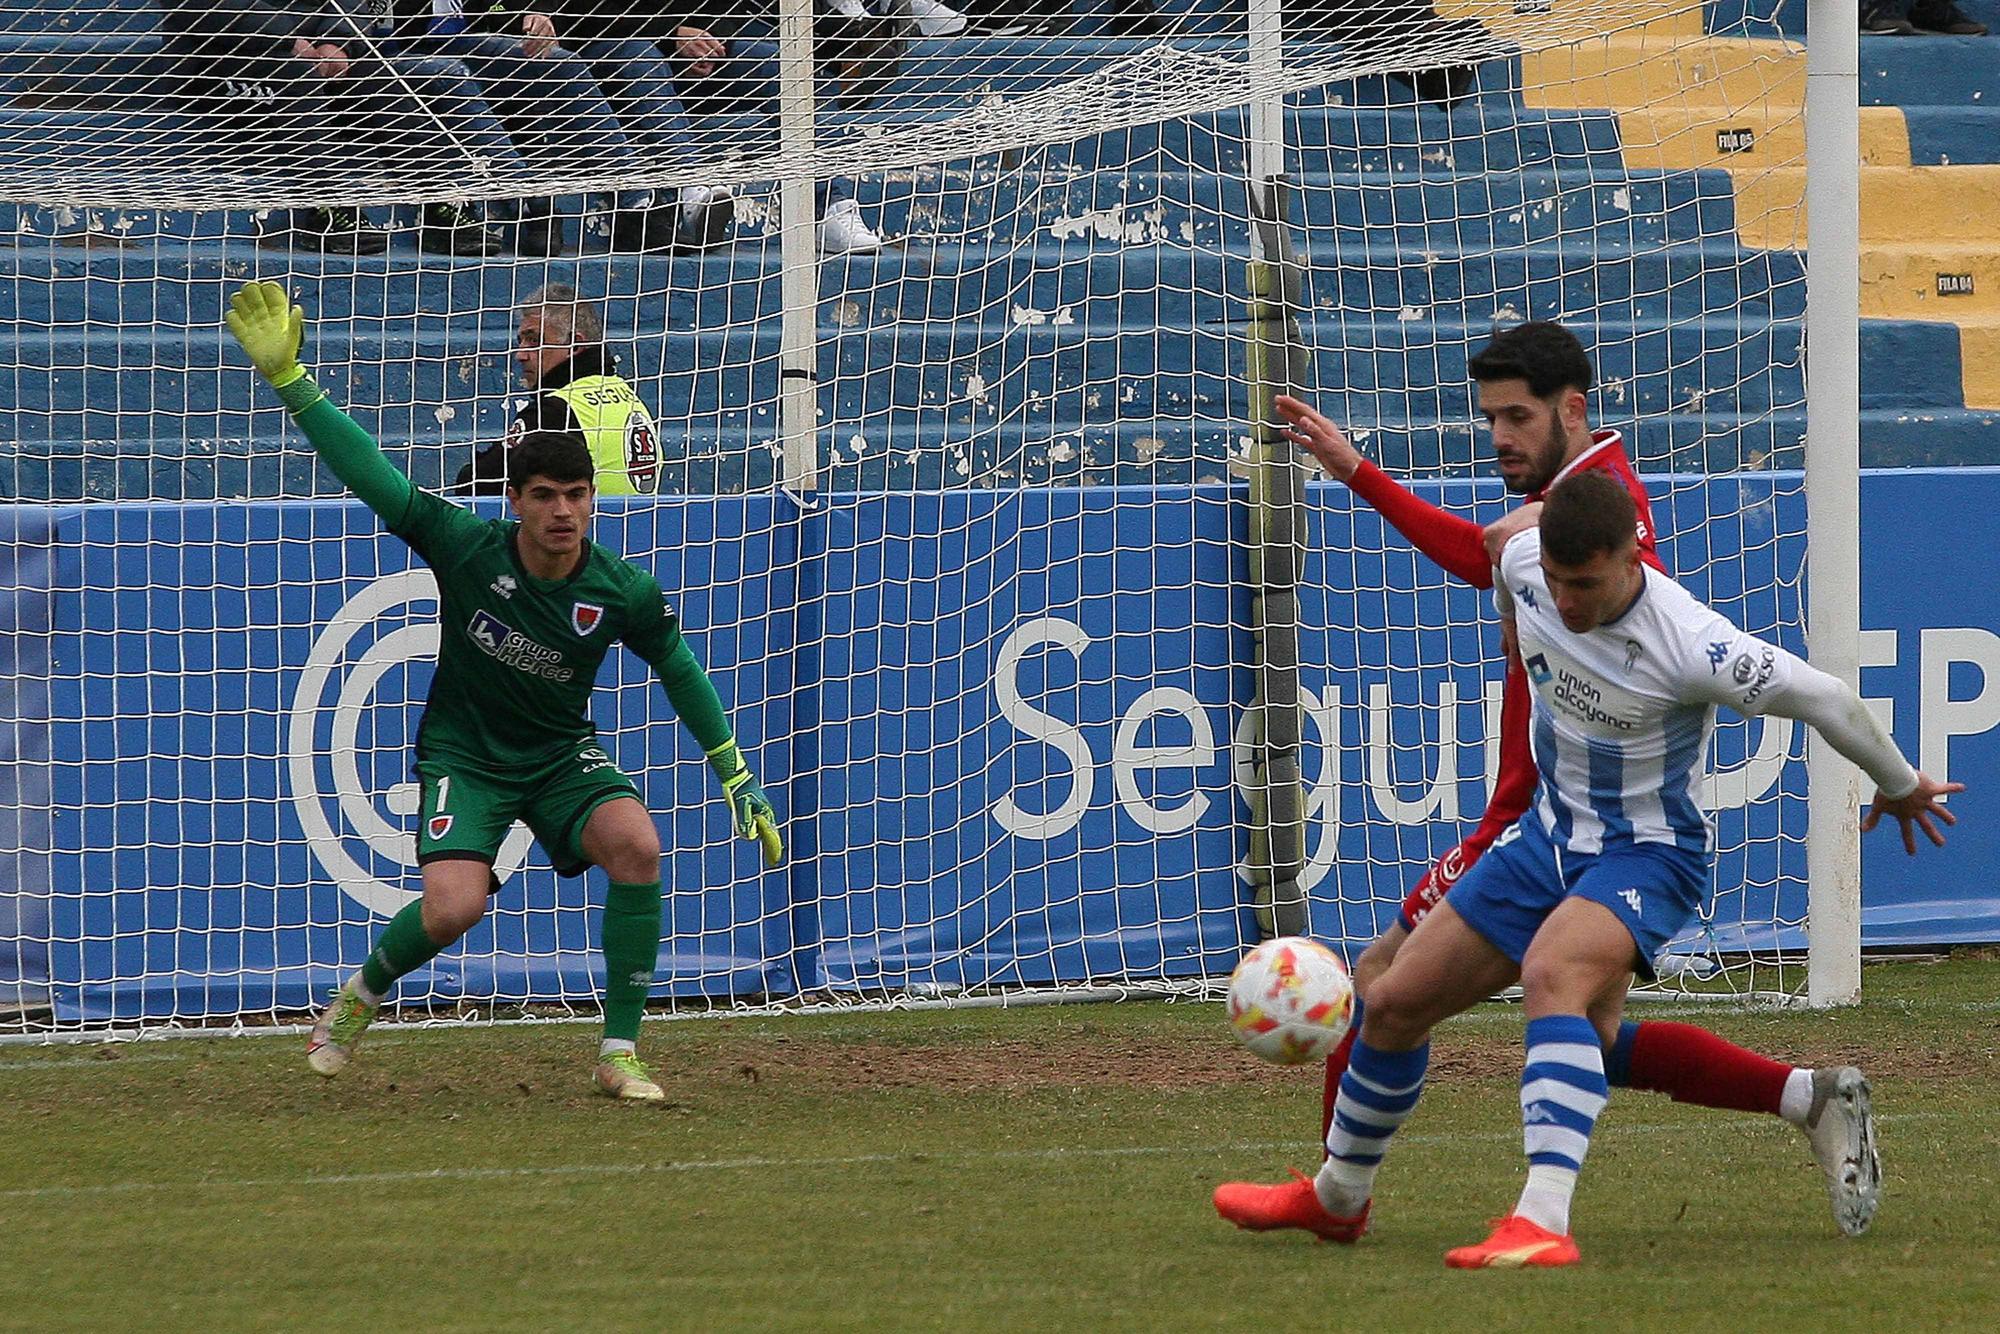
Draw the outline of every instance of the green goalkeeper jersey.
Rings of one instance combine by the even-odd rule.
[[[680,642],[678,623],[653,575],[588,540],[574,574],[554,581],[535,578],[519,564],[513,521],[486,519],[414,487],[406,513],[387,526],[429,564],[438,579],[440,642],[436,671],[417,737],[418,757],[466,759],[488,766],[532,765],[547,760],[595,734],[587,706],[601,665],[611,645],[621,640],[659,671]]]
[[[548,581],[529,574],[519,562],[515,521],[489,519],[418,489],[386,460],[371,437],[324,397],[310,379],[299,379],[278,391],[322,458],[435,572],[440,605],[440,655],[416,741],[419,758],[458,759],[497,769],[536,766],[596,734],[587,706],[600,668],[613,643],[621,641],[654,667],[675,709],[707,751],[730,743],[730,729],[712,685],[681,637],[678,621],[653,575],[592,541],[583,543],[583,558],[569,577]]]

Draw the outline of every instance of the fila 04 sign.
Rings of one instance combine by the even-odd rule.
[[[1214,487],[834,497],[807,514],[772,496],[605,502],[597,535],[659,575],[785,818],[796,859],[774,874],[728,834],[708,778],[642,663],[621,652],[606,669],[594,710],[610,756],[638,779],[669,851],[670,917],[661,957],[663,991],[780,994],[811,988],[930,987],[1226,972],[1246,936],[1246,728],[1254,684],[1239,491]],[[47,992],[66,1015],[97,1018],[300,1006],[360,960],[372,928],[415,890],[410,742],[438,639],[431,578],[355,504],[11,508],[7,699],[21,743],[4,771],[23,815],[16,847],[0,851],[1,988]],[[1499,681],[1485,596],[1453,586],[1338,486],[1312,487],[1301,612],[1313,934],[1358,942],[1372,935],[1418,872],[1480,814],[1495,759]],[[1864,478],[1863,692],[1926,771],[1968,783],[1950,848],[1918,865],[1878,838],[1866,850],[1865,943],[2000,939],[2000,899],[1983,873],[2000,844],[2000,578],[1986,557],[2000,474],[1959,470]],[[1723,948],[1795,941],[1804,915],[1804,730],[1771,720],[1722,726],[1703,800],[1718,822],[1718,908],[1705,942]],[[1803,547],[1796,476],[1659,480],[1654,489],[1665,563],[1720,608],[1797,651]],[[553,998],[593,994],[587,937],[558,912],[602,891],[559,879],[519,829],[496,867],[507,884],[475,936],[422,980],[433,996]],[[1495,488],[1449,487],[1444,499],[1496,516],[1507,503]],[[1922,544],[1867,539],[1921,530]]]

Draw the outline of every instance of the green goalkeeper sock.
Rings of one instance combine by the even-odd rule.
[[[603,915],[601,948],[606,968],[604,1037],[608,1040],[636,1042],[645,1005],[657,964],[663,913],[661,881],[644,883],[610,883]]]
[[[408,904],[399,911],[377,941],[361,970],[363,985],[377,997],[386,995],[397,979],[421,966],[437,955],[443,947],[430,939],[422,924],[421,899]]]

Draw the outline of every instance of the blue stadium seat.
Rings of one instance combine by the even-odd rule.
[[[0,364],[0,496],[79,498],[334,494],[299,437],[256,389],[219,327],[228,293],[248,275],[280,276],[306,299],[317,319],[311,359],[420,482],[446,480],[508,414],[512,306],[543,281],[562,278],[605,300],[613,338],[660,417],[670,487],[732,492],[771,484],[776,430],[778,274],[775,236],[753,207],[734,247],[699,257],[606,257],[524,263],[428,259],[403,243],[386,258],[321,257],[256,247],[259,219],[246,212],[48,209],[0,204]],[[1465,348],[1496,320],[1524,313],[1564,317],[1598,347],[1601,418],[1633,429],[1636,455],[1655,471],[1799,462],[1803,262],[1794,252],[1742,250],[1726,172],[1632,170],[1622,158],[1615,114],[1526,110],[1510,94],[1519,66],[1499,59],[1482,72],[1482,95],[1448,110],[1416,104],[1394,80],[1347,80],[1291,100],[1295,231],[1308,269],[1303,319],[1324,401],[1390,466],[1438,470],[1475,458]],[[863,207],[906,247],[822,266],[821,441],[835,486],[1077,484],[1218,479],[1241,446],[1245,115],[1239,110],[1052,145],[1004,165],[995,157],[863,179]],[[1950,325],[1870,320],[1863,328],[1864,449],[1870,463],[2000,461],[2000,413],[1966,409],[1957,393],[1959,344]],[[16,89],[61,63],[115,91],[154,59],[149,9],[133,0],[93,0],[60,12],[0,0],[0,74]],[[21,105],[0,109],[0,169],[59,148],[106,174],[189,125],[157,110]],[[1130,42],[979,39],[935,44],[967,69],[1026,88],[1141,49]],[[1916,141],[1924,108],[1961,138],[1981,129],[1967,74],[1904,95]],[[1791,0],[1716,1],[1710,23],[1776,31]],[[1869,77],[1883,90],[1915,76],[1891,60]],[[936,93],[912,81],[897,93],[914,107]]]

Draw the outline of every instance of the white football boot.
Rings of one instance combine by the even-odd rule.
[[[1878,1208],[1881,1184],[1881,1167],[1873,1123],[1870,1084],[1860,1070],[1851,1066],[1813,1070],[1812,1097],[1804,1128],[1815,1157],[1824,1173],[1836,1222],[1843,1233],[1852,1236],[1866,1232]]]

